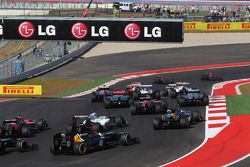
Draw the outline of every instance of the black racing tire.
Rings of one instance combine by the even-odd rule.
[[[120,115],[120,117],[115,117],[115,123],[116,127],[123,127],[123,119]]]
[[[140,92],[138,91],[134,91],[133,94],[133,98],[134,100],[138,100],[140,97]]]
[[[129,98],[128,102],[128,106],[129,106],[133,104],[134,104],[134,100],[131,98]]]
[[[37,123],[39,130],[44,130],[48,128],[48,124],[47,123],[44,119],[40,119]]]
[[[170,98],[176,98],[177,94],[175,90],[171,89],[170,88],[169,93]]]
[[[155,91],[154,96],[156,99],[161,99],[161,96],[160,91]]]
[[[184,98],[180,97],[179,98],[178,96],[177,101],[180,107],[181,106],[186,106],[186,102]]]
[[[109,99],[105,98],[104,97],[103,104],[104,102],[104,106],[107,110],[107,108],[111,108],[112,104],[111,106],[111,101]]]
[[[162,104],[160,103],[156,103],[154,107],[155,113],[161,113],[162,111]]]
[[[0,146],[0,155],[3,154],[7,153],[6,152],[6,145],[5,147],[3,143],[1,143]]]
[[[154,119],[153,120],[153,129],[156,130],[160,130],[161,128],[161,124],[162,120],[160,118],[156,118]]]
[[[0,127],[0,139],[2,135],[3,137],[4,133],[3,130],[4,132],[3,128]]]
[[[27,141],[23,140],[18,140],[16,143],[16,147],[19,152],[24,152],[28,151],[29,147]]]
[[[90,101],[92,102],[96,102],[97,100],[97,96],[95,92],[92,92],[90,95]]]
[[[165,97],[169,95],[168,94],[166,90],[162,90],[160,91],[161,97]]]
[[[196,110],[192,111],[192,119],[190,119],[194,122],[198,122],[202,121],[202,117],[200,112],[201,111]]]
[[[181,122],[179,122],[180,124],[180,128],[187,128],[191,125],[190,124],[187,118],[185,117],[181,117],[179,121]]]
[[[127,133],[123,133],[125,134],[121,134],[120,138],[122,145],[125,145],[126,146],[131,144],[131,136]]]
[[[209,104],[209,100],[208,95],[204,95],[202,99],[202,105],[206,106],[207,105]]]
[[[22,127],[21,128],[21,136],[24,137],[31,137],[32,135],[32,134],[31,130],[29,126],[24,126]]]
[[[162,101],[162,108],[164,109],[168,109],[168,103],[165,99],[165,101]]]
[[[74,143],[73,146],[73,153],[76,155],[85,155],[87,153],[88,149],[87,145],[84,143]]]
[[[50,147],[50,151],[53,155],[57,155],[61,154],[61,152],[58,148],[58,150],[55,149],[54,145],[51,145]]]
[[[130,106],[130,111],[132,116],[133,115],[137,114],[137,108],[135,104],[133,104]]]

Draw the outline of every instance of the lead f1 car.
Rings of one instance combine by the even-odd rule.
[[[20,115],[13,119],[5,119],[2,123],[2,127],[0,127],[0,137],[5,135],[15,137],[29,137],[33,135],[34,133],[42,131],[47,129],[48,127],[48,123],[43,119],[37,120],[39,121],[25,119],[21,116]]]
[[[213,73],[204,73],[203,75],[202,73],[201,80],[210,81],[222,81],[223,79],[223,77],[215,74]]]
[[[0,154],[4,154],[8,152],[8,150],[13,149],[15,149],[20,152],[34,151],[39,149],[38,145],[36,144],[29,145],[24,139],[18,139],[10,137],[5,137],[7,138],[0,138]]]
[[[160,118],[157,118],[153,119],[153,127],[156,131],[157,130],[164,128],[189,128],[191,123],[199,122],[203,120],[201,113],[197,110],[191,111],[179,110],[168,110],[167,111],[164,115],[163,113]]]
[[[51,153],[54,155],[65,154],[84,155],[90,151],[94,151],[99,150],[106,149],[114,147],[118,145],[126,145],[124,146],[136,144],[140,142],[140,139],[136,137],[131,137],[128,133],[124,132],[109,132],[105,133],[98,133],[94,134],[84,133],[79,133],[65,134],[59,133],[53,136],[53,144],[50,148]]]

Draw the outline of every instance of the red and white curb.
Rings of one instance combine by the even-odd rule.
[[[209,99],[209,106],[207,106],[206,111],[207,111],[206,115],[207,119],[206,124],[206,137],[208,138],[212,138],[214,137],[222,131],[230,122],[230,118],[227,114],[226,101],[226,97],[224,96],[210,96]]]

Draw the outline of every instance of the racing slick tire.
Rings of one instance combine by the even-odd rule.
[[[103,126],[99,123],[92,123],[92,128],[91,126],[92,130],[99,132],[103,132],[104,130]]]
[[[104,106],[107,110],[107,108],[111,108],[111,101],[108,99],[104,98],[103,102],[104,104]]]
[[[115,123],[117,127],[126,127],[127,125],[126,119],[125,121],[124,118],[123,119],[120,115],[119,117],[115,117]]]
[[[21,128],[21,136],[24,137],[31,137],[32,135],[32,134],[31,130],[29,126],[24,126],[22,127]]]
[[[187,118],[183,117],[181,117],[179,121],[181,122],[179,122],[180,124],[180,128],[187,128],[191,125],[190,124]]]
[[[168,94],[166,90],[164,90],[160,91],[160,93],[161,97],[165,97],[169,95]]]
[[[155,91],[154,96],[156,99],[161,99],[161,96],[160,91]]]
[[[192,110],[192,119],[190,119],[194,122],[198,122],[202,121],[202,117],[200,112],[198,110],[194,110],[193,112]]]
[[[48,125],[44,119],[40,119],[37,123],[39,131],[40,130],[44,130],[48,128]]]
[[[162,101],[162,108],[164,109],[168,109],[168,103],[165,99],[165,101]]]
[[[54,155],[58,155],[62,152],[58,149],[59,150],[55,149],[54,145],[51,145],[50,148],[50,152]]]
[[[130,106],[130,111],[132,116],[133,115],[137,114],[137,108],[135,104],[133,104]]]
[[[153,119],[153,129],[156,130],[160,130],[161,128],[161,119],[160,118],[157,118]]]
[[[90,98],[91,102],[96,102],[97,100],[97,98],[96,93],[92,92],[90,95]]]
[[[7,153],[6,152],[6,147],[2,142],[0,145],[0,155],[3,154]]]
[[[140,92],[136,91],[134,92],[133,93],[133,98],[134,100],[138,100],[140,97]]]
[[[177,94],[175,90],[170,89],[169,92],[170,99],[171,98],[176,98]]]
[[[162,111],[162,104],[160,103],[156,103],[154,107],[155,113],[161,113]]]
[[[125,145],[130,145],[131,141],[129,140],[131,140],[131,136],[127,133],[124,133],[123,135],[122,133],[120,139],[122,144]]]
[[[202,105],[206,106],[207,105],[209,104],[209,99],[207,95],[204,95],[203,99],[202,97]]]
[[[88,148],[86,144],[84,143],[74,143],[73,146],[73,153],[76,155],[85,155],[87,152]]]
[[[16,147],[19,152],[24,152],[28,151],[29,147],[27,142],[24,140],[18,140],[16,143]]]

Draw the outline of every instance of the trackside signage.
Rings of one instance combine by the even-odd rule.
[[[22,95],[20,96],[27,95],[31,96],[34,95],[42,95],[42,86],[40,85],[0,85],[0,95]]]
[[[147,19],[104,19],[82,18],[20,18],[4,18],[3,25],[3,38],[7,40],[15,39],[20,40],[71,40],[94,41],[130,41],[153,42],[183,42],[183,21],[176,19],[171,20],[163,19],[153,19],[155,20]]]

